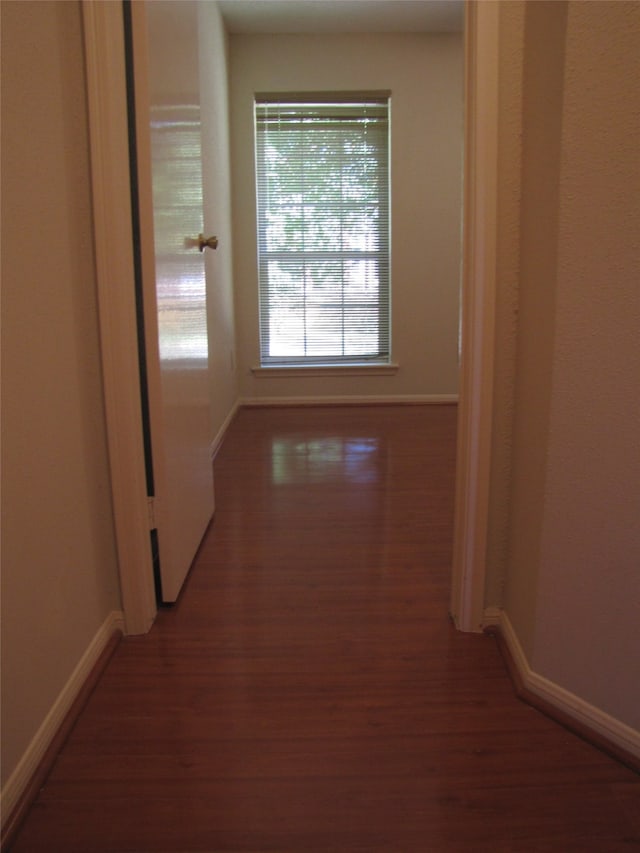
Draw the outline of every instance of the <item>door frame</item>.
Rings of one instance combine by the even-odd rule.
[[[143,634],[149,630],[157,613],[151,549],[141,404],[132,225],[123,10],[120,2],[82,1],[90,140],[93,219],[103,383],[113,509],[122,602],[127,634]]]
[[[465,10],[465,104],[463,242],[461,309],[461,348],[454,545],[450,612],[457,627],[463,631],[482,631],[485,626],[485,587],[492,434],[497,223],[499,2],[467,2]]]
[[[132,237],[123,19],[121,3],[82,0],[88,99],[96,263],[102,367],[113,507],[123,609],[128,634],[148,632],[156,614],[142,435]],[[483,627],[484,595],[490,469],[494,340],[496,234],[498,3],[467,3],[465,29],[465,169],[460,388],[459,399],[455,529],[452,580],[451,613],[459,630],[478,631]]]

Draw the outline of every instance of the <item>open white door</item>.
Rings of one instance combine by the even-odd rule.
[[[198,4],[194,2],[131,3],[135,90],[138,190],[151,451],[153,463],[153,516],[158,538],[160,598],[166,603],[175,602],[214,510],[213,470],[210,455],[211,439],[205,268],[204,253],[198,248],[198,235],[203,232],[203,182],[200,110]]]

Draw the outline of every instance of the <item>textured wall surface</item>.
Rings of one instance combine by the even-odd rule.
[[[493,488],[493,542],[498,542],[505,516],[508,527],[504,607],[532,671],[627,725],[640,727],[640,571],[640,346],[640,160],[637,147],[640,128],[640,7],[636,3],[552,2],[525,5],[522,85],[522,159],[519,233],[516,240],[510,216],[499,218],[500,298],[510,300],[509,274],[519,248],[512,441],[510,458],[504,453],[494,463],[495,477],[501,457],[511,461],[506,514],[501,514],[500,491]],[[497,380],[495,440],[499,445],[508,417],[499,407],[508,404],[509,375],[505,367],[503,381]],[[499,211],[512,210],[505,201],[515,202],[516,186],[501,187]],[[502,136],[515,142],[515,123],[501,115]],[[516,84],[518,66],[515,58],[502,66]],[[514,19],[517,11],[512,5],[501,14]],[[497,359],[504,358],[498,338]]]
[[[566,3],[530,3],[526,6],[522,88],[522,200],[520,214],[520,250],[516,365],[508,553],[509,566],[505,592],[505,605],[526,654],[532,653],[536,610],[536,589],[539,564],[540,532],[544,511],[546,452],[554,350],[560,151]]]
[[[2,3],[2,401],[2,771],[4,784],[106,617],[120,607],[102,396],[95,281],[81,13],[79,3]]]
[[[640,729],[640,221],[640,4],[599,2],[569,3],[564,84],[554,360],[550,410],[544,521],[540,549],[538,617],[533,663],[536,670],[626,723]]]

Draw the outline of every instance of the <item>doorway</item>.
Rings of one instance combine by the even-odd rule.
[[[96,245],[103,344],[104,375],[116,523],[125,614],[129,633],[145,632],[156,614],[148,542],[148,516],[136,361],[135,306],[124,290],[134,277],[129,233],[119,225],[129,204],[127,181],[122,181],[122,163],[126,161],[126,132],[123,120],[125,89],[123,83],[124,50],[120,9],[117,4],[84,4],[94,189],[98,211],[96,218]],[[455,548],[451,611],[460,630],[481,630],[483,621],[484,582],[491,420],[492,333],[495,267],[495,182],[496,116],[498,12],[494,4],[467,4],[465,55],[467,83],[465,220],[462,349]],[[121,276],[116,280],[109,266],[116,247],[123,247]]]

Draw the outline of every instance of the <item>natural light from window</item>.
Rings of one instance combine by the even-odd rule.
[[[266,366],[324,364],[385,363],[389,361],[390,284],[389,279],[389,105],[387,96],[368,100],[334,96],[303,101],[266,98],[256,100],[256,134],[261,365]]]

